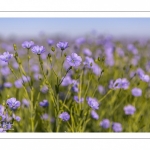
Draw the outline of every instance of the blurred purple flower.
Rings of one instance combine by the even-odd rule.
[[[44,120],[48,120],[49,119],[49,115],[45,113],[46,114],[44,114],[40,117]]]
[[[0,133],[6,133],[6,131],[2,128],[0,128]]]
[[[96,98],[94,98],[88,97],[87,100],[88,104],[91,108],[95,110],[99,109],[99,103]]]
[[[92,69],[93,73],[98,76],[100,75],[102,70],[101,69],[97,64],[93,64]]]
[[[61,42],[57,43],[57,48],[60,48],[62,51],[69,47],[68,44],[68,42]]]
[[[83,54],[87,56],[91,56],[92,54],[92,53],[89,49],[85,48],[83,51]]]
[[[136,97],[138,97],[142,95],[142,90],[138,88],[133,88],[132,91],[132,95]]]
[[[14,119],[18,122],[20,122],[21,118],[18,116],[17,115]]]
[[[35,73],[34,75],[34,79],[38,81],[41,77],[42,79],[42,75],[38,73]]]
[[[119,123],[118,122],[114,122],[112,125],[112,128],[114,132],[121,132],[122,130],[122,125]]]
[[[17,89],[18,88],[22,88],[23,84],[22,86],[22,81],[23,80],[19,79],[14,82],[14,83]]]
[[[31,80],[29,76],[24,76],[23,74],[22,78],[24,82],[29,82]]]
[[[7,100],[7,103],[8,107],[12,110],[16,110],[19,106],[20,108],[20,101],[17,101],[16,98],[11,98]]]
[[[80,98],[80,101],[78,97],[79,96],[74,96],[74,100],[78,103],[82,103],[84,100],[84,98]]]
[[[124,57],[124,53],[123,49],[119,48],[116,49],[116,50],[118,54],[120,57]]]
[[[72,89],[74,92],[78,92],[78,87],[79,83],[75,80],[72,80],[73,86],[72,85]]]
[[[136,70],[137,75],[140,76],[143,74],[144,74],[144,73],[143,69],[139,68]]]
[[[14,68],[17,69],[18,69],[19,66],[17,62],[14,62],[13,65]]]
[[[9,52],[4,52],[3,55],[0,55],[0,58],[2,61],[9,62],[9,61],[13,56],[13,54],[9,54]]]
[[[32,71],[36,73],[40,72],[39,71],[39,66],[37,65],[33,65],[31,68]]]
[[[4,131],[10,130],[12,126],[11,123],[7,122],[1,122],[1,126],[3,129],[2,133]]]
[[[4,112],[5,109],[4,106],[0,105],[0,116],[2,116]]]
[[[60,114],[59,117],[60,118],[64,121],[68,121],[70,119],[70,115],[66,112],[64,112]]]
[[[3,62],[0,58],[0,66],[5,67],[9,64],[8,63],[4,61]]]
[[[63,86],[67,86],[71,84],[72,84],[72,80],[70,76],[66,76],[63,81],[61,85]]]
[[[50,39],[48,39],[47,42],[49,46],[52,46],[54,43],[54,41]]]
[[[138,54],[138,50],[136,48],[133,44],[128,44],[127,49],[133,53],[134,55],[137,54]]]
[[[38,104],[42,107],[48,107],[49,104],[47,100],[44,100],[42,101]]]
[[[48,88],[45,84],[41,89],[40,91],[45,94],[48,92]]]
[[[22,43],[22,47],[28,49],[32,48],[34,46],[34,42],[32,41],[25,41]]]
[[[82,58],[75,53],[72,53],[71,56],[67,56],[66,59],[66,60],[70,66],[77,67],[81,64],[82,60]]]
[[[42,46],[40,46],[36,45],[38,46],[33,46],[31,50],[32,52],[38,55],[40,55],[46,51],[44,47]]]
[[[5,88],[11,88],[12,87],[12,83],[8,82],[5,82],[4,85]]]
[[[3,67],[1,68],[1,72],[3,76],[7,76],[11,73],[9,67],[5,66],[7,67]]]
[[[85,43],[86,39],[85,41],[85,38],[81,37],[77,39],[76,40],[76,44],[81,45],[81,44]]]
[[[124,107],[124,111],[126,115],[133,115],[135,113],[136,109],[135,107],[131,105],[128,105]]]
[[[88,68],[92,68],[95,63],[94,62],[93,58],[87,57],[85,57],[85,61],[83,62],[84,66]]]
[[[104,94],[105,94],[105,88],[101,85],[99,85],[98,88],[99,93]]]
[[[145,82],[149,82],[150,80],[150,79],[149,75],[146,75],[142,73],[140,73],[139,76],[140,79]]]
[[[110,127],[110,121],[107,119],[103,119],[100,123],[100,125],[101,127],[106,129]]]
[[[29,107],[30,103],[28,100],[24,99],[22,101],[22,105],[25,107]]]
[[[95,112],[97,111],[92,110],[91,113],[92,118],[98,120],[99,119],[99,115]]]
[[[114,89],[120,89],[121,88],[126,90],[127,88],[128,90],[129,84],[130,84],[126,78],[120,79],[122,78],[118,78],[113,84],[112,81],[113,83],[112,79],[110,83],[112,85],[108,86]]]

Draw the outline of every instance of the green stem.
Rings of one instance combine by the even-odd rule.
[[[110,90],[98,101],[101,102],[104,98],[105,100],[105,98],[109,93],[113,91],[114,90]]]

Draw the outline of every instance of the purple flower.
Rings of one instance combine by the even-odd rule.
[[[133,115],[135,113],[136,109],[134,106],[130,105],[124,107],[124,111],[126,115]]]
[[[4,61],[3,62],[0,58],[0,66],[4,67],[8,65],[8,63]]]
[[[36,73],[40,72],[39,71],[39,66],[37,65],[33,65],[31,68],[32,71]]]
[[[29,107],[30,104],[28,100],[24,99],[22,101],[22,105],[25,107]]]
[[[1,126],[3,129],[3,131],[6,131],[11,129],[12,125],[8,122],[1,122]]]
[[[14,62],[13,65],[14,68],[17,69],[19,68],[19,64],[16,62]]]
[[[40,117],[44,120],[48,120],[49,119],[49,115],[45,113],[46,114],[44,114]]]
[[[116,49],[116,50],[118,54],[120,57],[124,57],[124,53],[123,49],[119,48]]]
[[[139,67],[136,71],[136,72],[139,77],[143,74],[144,74],[144,71],[140,68]]]
[[[99,87],[98,85],[98,89],[99,93],[104,94],[105,94],[105,88],[104,87],[100,85]]]
[[[5,109],[4,106],[0,105],[0,116],[2,116],[4,112]]]
[[[77,67],[81,64],[82,60],[82,58],[75,53],[72,53],[71,56],[67,56],[66,59],[66,60],[70,66]]]
[[[32,48],[34,46],[34,42],[32,41],[26,41],[22,43],[22,47],[28,49]]]
[[[93,73],[98,76],[99,76],[102,70],[101,69],[97,64],[93,64],[92,69]]]
[[[74,100],[78,103],[82,103],[84,100],[84,98],[80,98],[80,101],[78,97],[79,96],[74,96]]]
[[[12,86],[12,83],[8,82],[5,82],[4,85],[4,87],[9,88],[13,87]]]
[[[127,79],[125,78],[121,79],[120,77],[119,79],[117,79],[113,84],[111,80],[110,84],[110,88],[118,89],[122,88],[123,89],[128,89],[129,85],[129,83]]]
[[[41,89],[40,91],[45,94],[46,93],[48,92],[48,88],[45,84]]]
[[[136,97],[138,97],[142,95],[142,90],[138,88],[133,88],[132,91],[132,95]]]
[[[70,76],[66,76],[63,80],[62,84],[60,85],[65,86],[67,86],[71,84],[72,84],[72,80]]]
[[[69,47],[68,44],[68,42],[61,42],[57,43],[57,48],[60,48],[62,51]]]
[[[119,123],[118,122],[114,122],[112,125],[112,128],[114,132],[121,132],[122,130],[122,125]]]
[[[48,39],[47,42],[49,46],[53,45],[54,43],[54,41],[50,39]]]
[[[97,100],[97,99],[89,97],[87,99],[88,104],[91,108],[95,110],[99,109],[99,104]]]
[[[134,55],[137,54],[138,54],[138,50],[136,48],[133,44],[129,44],[127,47],[129,51],[131,51]]]
[[[64,112],[60,114],[59,117],[60,118],[64,121],[68,121],[70,119],[70,115],[66,112]]]
[[[22,79],[24,82],[29,82],[30,81],[30,77],[28,76],[24,76],[23,74]]]
[[[92,52],[88,49],[87,48],[83,50],[83,54],[87,56],[91,56],[92,54]]]
[[[86,66],[85,67],[89,68],[93,68],[91,67],[95,64],[93,59],[89,57],[85,57],[85,61],[82,63]]]
[[[9,54],[9,52],[4,52],[3,55],[0,55],[0,58],[2,61],[9,62],[9,61],[13,56],[13,54]]]
[[[98,120],[99,119],[99,115],[93,110],[92,109],[91,114],[92,118]]]
[[[100,126],[106,129],[110,127],[110,121],[108,119],[104,119],[100,122]]]
[[[5,66],[7,67],[3,67],[1,68],[1,72],[3,76],[7,76],[11,73],[9,67]]]
[[[32,47],[31,51],[34,53],[39,55],[45,52],[46,51],[44,47],[42,46],[37,46],[39,45]]]
[[[77,39],[76,40],[76,44],[81,45],[81,44],[85,43],[86,39],[85,41],[85,38],[81,37]]]
[[[6,131],[2,128],[0,128],[0,133],[6,133]]]
[[[111,81],[110,79],[109,84],[109,88],[112,89],[114,84],[112,79]]]
[[[34,75],[34,79],[37,80],[41,79],[42,77],[42,75],[38,73],[35,73]]]
[[[8,107],[12,110],[16,110],[19,106],[20,108],[20,101],[17,101],[16,98],[11,98],[7,100],[7,103]]]
[[[18,122],[20,122],[21,118],[18,116],[17,115],[14,119]]]
[[[74,81],[73,79],[72,84],[73,82],[72,91],[77,92],[78,92],[78,87],[79,83],[75,80]]]
[[[44,100],[39,103],[41,107],[47,107],[49,104],[47,100]]]
[[[121,81],[121,88],[126,89],[124,90],[128,89],[130,83],[129,82],[126,78],[123,78]]]
[[[149,76],[142,73],[140,73],[139,76],[140,79],[145,82],[149,82],[150,81],[150,77]]]
[[[24,85],[22,85],[22,81],[23,80],[19,79],[14,82],[14,83],[16,87],[16,88],[20,88]]]

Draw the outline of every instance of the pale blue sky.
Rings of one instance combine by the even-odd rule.
[[[78,36],[83,35],[90,32],[90,31],[95,30],[100,34],[107,34],[112,35],[117,37],[120,36],[124,36],[129,37],[127,36],[132,36],[137,37],[135,36],[146,37],[150,37],[150,18],[0,18],[0,35],[7,37],[13,34],[19,36],[38,36],[41,31],[49,35],[60,34],[58,33],[74,36]]]

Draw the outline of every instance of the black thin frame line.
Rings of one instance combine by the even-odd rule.
[[[150,11],[0,11],[1,12],[150,12]]]
[[[68,139],[66,140],[71,139],[69,140],[74,139],[88,139],[86,140],[91,139],[118,139],[116,140],[121,139],[150,139],[150,138],[0,138],[1,139],[45,139],[43,140],[48,139],[55,139],[53,140],[58,139],[64,140]]]

